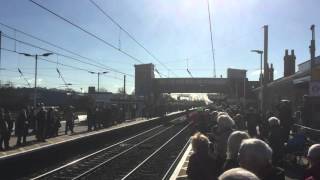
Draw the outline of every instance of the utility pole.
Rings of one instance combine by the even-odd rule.
[[[105,74],[109,72],[107,71],[103,72],[99,72],[87,71],[92,74],[97,74],[98,78],[98,83],[97,92],[99,92],[100,88],[100,76],[101,74]]]
[[[268,83],[268,75],[267,77],[268,71],[268,25],[266,25],[262,28],[264,28],[264,74],[263,72],[264,76],[264,84]]]
[[[315,68],[315,53],[316,49],[315,44],[315,25],[311,25],[310,29],[312,33],[312,38],[309,46],[311,59],[310,60],[310,76],[309,91],[309,95],[312,97],[319,96],[320,92],[319,93],[320,84],[318,72],[317,68]],[[315,109],[314,102],[311,102],[311,120],[310,124],[314,124],[315,116]]]
[[[313,74],[313,70],[315,63],[315,49],[316,51],[315,46],[315,25],[311,25],[311,28],[310,29],[312,33],[312,37],[309,48],[310,48],[310,57],[311,55],[310,64],[311,78],[311,82],[314,79]]]
[[[124,96],[126,93],[126,75],[124,75],[124,82],[123,86]]]
[[[260,95],[261,93],[260,102],[260,111],[262,111],[263,105],[262,95],[263,93],[263,75],[262,64],[263,56],[262,58],[263,54],[263,51],[261,50],[251,50],[251,52],[254,52],[259,54],[260,56]]]
[[[99,86],[100,78],[100,72],[97,73],[98,77],[98,92],[100,92],[99,90],[100,84]]]
[[[210,7],[209,0],[207,0],[208,15],[209,25],[210,30],[211,44],[212,59],[213,61],[213,77],[216,78],[216,71],[215,64],[215,60],[214,53],[215,55],[213,44],[213,36],[212,29],[211,16]]]
[[[243,102],[245,108],[246,106],[246,77],[244,77],[243,84]]]
[[[1,86],[1,72],[2,68],[1,70],[2,66],[1,61],[2,60],[1,56],[2,58],[2,52],[1,54],[2,50],[2,31],[0,31],[0,88]]]
[[[268,75],[266,74],[269,74],[268,69],[268,25],[266,25],[262,28],[264,28],[264,49],[263,53],[264,57],[264,68],[263,81],[261,89],[262,92],[261,97],[261,108],[262,106],[261,113],[261,119],[262,121],[265,116],[265,112],[266,104],[265,100],[267,95],[266,86],[266,85],[268,82]]]
[[[37,99],[37,78],[38,64],[38,56],[36,53],[35,58],[35,71],[34,86],[34,107],[36,107]]]
[[[34,55],[33,55],[26,53],[18,53],[24,55],[28,57],[35,57],[35,70],[34,85],[34,100],[33,98],[34,102],[33,103],[34,107],[36,107],[37,101],[37,79],[38,63],[38,57],[41,56],[46,57],[51,55],[54,53],[45,53],[41,55],[36,54]]]

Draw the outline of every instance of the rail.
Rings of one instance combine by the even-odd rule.
[[[122,180],[128,179],[131,176],[136,172],[152,158],[154,158],[160,151],[164,150],[166,146],[170,143],[185,130],[189,127],[191,123],[188,123],[187,125],[172,137],[168,140],[162,145],[157,149],[150,155],[146,158],[132,170],[123,177]],[[185,143],[184,148],[186,145]],[[181,150],[180,153],[178,154],[181,154]],[[165,175],[166,176],[167,172]],[[188,141],[189,143],[189,140]],[[176,162],[176,159],[175,160]]]
[[[83,161],[85,161],[97,155],[113,148],[136,138],[143,135],[155,130],[161,127],[161,125],[155,127],[140,133],[124,140],[112,145],[95,152],[83,157],[73,161],[55,169],[43,174],[36,177],[32,178],[32,180],[36,180],[46,178],[51,176],[57,173],[62,170],[72,166]],[[170,126],[148,138],[146,139],[149,139],[159,134],[172,127],[173,126]],[[95,168],[90,168],[91,172],[94,169],[98,168],[98,166],[93,167]],[[106,161],[108,161],[117,157],[113,156],[111,158]],[[115,155],[118,156],[119,156],[119,154]],[[107,162],[105,161],[104,161],[105,164]],[[87,173],[89,172],[87,171],[86,171]],[[83,174],[82,172],[81,174]]]
[[[169,176],[173,173],[174,169],[181,159],[183,155],[187,149],[190,143],[191,139],[189,139],[185,145],[176,158],[169,168],[166,172],[164,176],[163,175],[162,180],[165,180],[170,178]]]

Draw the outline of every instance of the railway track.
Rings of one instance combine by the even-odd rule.
[[[141,180],[160,179],[164,180],[169,179],[174,167],[179,160],[184,151],[189,143],[190,139],[186,139],[190,133],[184,129],[171,138],[165,143],[138,165],[124,177],[121,179],[130,180],[137,179]]]
[[[31,179],[99,179],[98,176],[105,177],[102,179],[118,179],[126,174],[124,173],[130,172],[132,166],[140,163],[144,158],[148,156],[169,139],[174,136],[175,136],[176,132],[181,132],[181,129],[186,129],[185,124],[177,124],[179,125],[162,126],[158,126],[148,130],[122,141],[102,149],[98,151],[76,160],[62,166],[46,173],[33,178]]]

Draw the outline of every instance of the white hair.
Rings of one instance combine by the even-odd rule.
[[[218,112],[217,113],[217,117],[218,117],[222,115],[230,115],[226,112],[222,111]]]
[[[239,149],[241,144],[244,139],[249,139],[250,137],[247,132],[241,131],[235,131],[229,136],[227,144],[227,158],[230,159],[236,159],[238,155]]]
[[[311,160],[311,164],[312,163],[320,162],[320,144],[315,144],[311,146],[310,146],[308,150],[308,154],[307,157]]]
[[[268,120],[269,125],[272,126],[279,126],[280,124],[280,120],[276,117],[270,117]]]
[[[233,119],[228,115],[222,114],[224,115],[219,115],[217,119],[218,127],[222,128],[223,129],[232,128],[234,125],[235,124]]]
[[[234,168],[224,172],[223,174],[219,176],[218,180],[259,180],[259,179],[256,175],[249,171],[242,168]]]
[[[253,138],[249,139],[247,139],[242,141],[239,151],[239,162],[240,166],[253,172],[256,172],[264,168],[268,165],[272,163],[272,150],[268,144],[261,140]]]

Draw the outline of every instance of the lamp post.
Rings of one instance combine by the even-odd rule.
[[[260,92],[261,94],[260,107],[261,112],[263,109],[263,100],[264,96],[263,95],[263,80],[262,65],[262,61],[263,51],[261,50],[251,50],[251,52],[256,52],[254,53],[260,54],[260,89],[261,87]]]
[[[262,60],[263,52],[262,50],[251,50],[251,52],[256,52],[254,53],[260,54],[260,86],[262,86],[262,81],[263,83],[262,78],[263,74],[262,69],[262,62],[263,58]]]
[[[46,57],[51,55],[54,53],[45,53],[41,55],[36,54],[32,55],[27,53],[18,53],[24,55],[28,57],[35,57],[35,76],[34,80],[35,78],[34,83],[34,107],[36,106],[37,102],[37,77],[38,61],[38,57],[41,56]]]
[[[99,93],[99,88],[100,76],[101,74],[105,74],[109,72],[107,71],[101,72],[97,72],[89,71],[89,73],[93,74],[97,74],[98,78],[98,90],[97,90]]]

